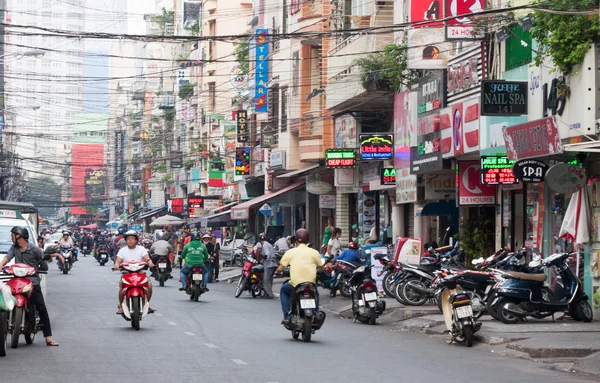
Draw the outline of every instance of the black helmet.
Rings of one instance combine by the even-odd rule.
[[[193,232],[191,235],[191,241],[201,240],[200,239],[200,233],[198,232]]]
[[[16,226],[11,229],[11,233],[14,233],[19,235],[25,239],[26,240],[30,239],[29,238],[29,233],[27,229],[25,227],[21,226]]]
[[[309,242],[310,238],[310,236],[308,230],[301,228],[302,229],[298,229],[295,234],[296,240],[301,243],[307,244]]]

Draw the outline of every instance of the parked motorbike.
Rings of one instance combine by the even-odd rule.
[[[457,283],[462,274],[456,274],[442,278],[438,278],[434,287],[438,288],[443,287],[443,292],[441,295],[442,309],[446,326],[452,337],[452,341],[464,342],[467,347],[471,347],[473,343],[473,336],[481,327],[481,323],[477,321],[474,315],[471,298],[467,292],[463,290]]]
[[[334,268],[336,280],[336,285],[341,295],[346,298],[351,298],[352,296],[350,280],[352,278],[353,272],[357,269],[358,265],[343,260],[339,260],[334,263]]]
[[[106,246],[102,246],[98,248],[97,253],[97,260],[101,266],[103,266],[107,263],[109,259],[109,254],[108,249]]]
[[[120,269],[123,273],[122,278],[122,287],[125,291],[125,297],[122,306],[122,315],[124,319],[131,322],[131,326],[138,332],[140,328],[140,323],[145,316],[149,313],[149,303],[146,298],[146,290],[148,287],[148,277],[143,271],[148,269],[147,262],[132,261],[120,264]]]
[[[156,266],[156,271],[154,275],[155,280],[159,282],[160,287],[164,287],[165,281],[169,279],[168,264],[168,260],[167,256],[156,256],[156,261],[153,260]]]
[[[206,292],[202,285],[203,279],[203,270],[202,265],[197,264],[192,266],[191,270],[186,277],[186,294],[190,295],[190,300],[197,302],[199,298],[202,294]]]
[[[251,254],[247,254],[244,260],[244,264],[242,268],[242,272],[235,291],[235,297],[238,298],[245,290],[251,291],[253,297],[255,298],[262,295],[263,289],[262,280],[264,272],[264,265],[258,263],[258,262]]]
[[[317,311],[317,293],[316,286],[311,283],[303,283],[296,286],[290,300],[290,304],[291,310],[288,317],[289,321],[284,323],[284,327],[292,332],[292,337],[297,340],[301,334],[303,342],[310,342],[312,335],[321,328],[325,320],[326,314],[321,311]]]
[[[543,265],[548,268],[554,268],[562,281],[561,296],[547,293],[544,285],[546,274],[531,274],[510,271],[503,274],[505,281],[497,288],[496,297],[491,304],[501,322],[508,324],[514,324],[529,316],[540,318],[552,315],[557,312],[567,311],[577,321],[590,322],[593,318],[593,312],[588,300],[587,294],[583,291],[583,287],[579,279],[571,270],[568,264],[568,259],[578,253],[557,253],[543,260]]]
[[[393,291],[394,281],[398,275],[402,270],[402,266],[400,263],[394,262],[390,260],[389,256],[381,254],[379,254],[374,257],[383,265],[382,275],[384,272],[385,274],[384,278],[382,282],[384,291],[386,296],[393,297],[395,296],[395,292]]]
[[[16,300],[16,304],[13,310],[8,313],[6,321],[7,325],[7,333],[11,333],[11,348],[18,348],[20,334],[23,334],[27,344],[31,344],[34,340],[35,336],[39,329],[39,321],[35,307],[30,301],[34,291],[34,285],[28,277],[46,273],[42,271],[36,271],[35,268],[25,264],[14,264],[3,269],[3,273],[14,276],[5,283],[11,288],[11,292]]]
[[[60,249],[60,253],[64,259],[64,263],[59,260],[58,261],[58,267],[63,273],[64,274],[68,274],[68,273],[71,269],[73,265],[74,260],[73,259],[73,248],[67,245],[63,245]]]
[[[352,300],[352,309],[354,321],[358,321],[372,325],[376,324],[376,318],[385,311],[386,302],[378,298],[376,282],[372,278],[371,273],[372,265],[363,265],[354,270],[350,281]]]

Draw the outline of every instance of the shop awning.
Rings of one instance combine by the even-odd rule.
[[[142,212],[145,209],[139,209],[127,215],[126,216],[125,218],[129,220],[129,219],[133,218]]]
[[[309,167],[297,170],[281,175],[277,176],[277,178],[290,178],[296,176],[301,175],[319,167],[319,164],[315,164],[310,166]]]
[[[305,185],[305,180],[301,180],[294,183],[280,190],[263,195],[242,203],[238,205],[231,209],[231,219],[237,220],[241,220],[248,219],[249,215],[249,211],[250,207],[263,203],[273,198],[300,187]]]
[[[426,216],[451,216],[455,215],[458,216],[458,208],[456,207],[456,203],[455,199],[450,201],[432,202],[425,205],[418,212],[417,210],[417,215]]]
[[[229,203],[222,206],[216,209],[211,210],[210,213],[213,214],[217,213],[223,210],[234,206],[238,204],[239,203],[238,201],[234,201],[234,202]],[[231,210],[227,210],[228,212]]]
[[[152,209],[141,214],[140,215],[138,218],[139,220],[144,219],[150,217],[163,211],[165,211],[167,210],[167,206],[165,204],[165,206],[157,208]]]
[[[230,209],[222,212],[199,218],[194,219],[191,223],[195,225],[200,223],[202,226],[211,227],[221,227],[228,226],[232,221],[230,217]]]

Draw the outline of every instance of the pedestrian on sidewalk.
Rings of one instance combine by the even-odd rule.
[[[324,230],[322,246],[319,253],[323,254],[328,247],[330,239],[333,237],[335,228],[333,224],[333,219],[334,218],[330,217],[327,220],[327,225]]]
[[[215,282],[219,282],[219,274],[220,262],[219,264],[220,258],[220,245],[217,241],[217,237],[212,234],[210,242],[207,247],[210,257],[210,272],[209,283]]]
[[[272,288],[275,271],[277,270],[278,264],[273,246],[266,240],[266,236],[264,233],[259,235],[259,242],[256,247],[259,248],[260,253],[264,262],[264,269],[263,288],[265,292],[265,298],[271,299],[275,297],[274,296]]]
[[[334,258],[338,256],[341,248],[341,243],[339,238],[340,238],[342,234],[342,230],[339,228],[335,228],[333,231],[333,235],[331,239],[329,240],[327,250],[327,258]]]

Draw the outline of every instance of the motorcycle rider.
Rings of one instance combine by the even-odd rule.
[[[153,263],[144,247],[138,245],[138,234],[133,230],[129,230],[124,235],[127,245],[128,246],[119,251],[116,257],[114,267],[113,265],[113,270],[119,270],[121,263],[131,262],[129,261],[147,262],[149,267],[154,267]],[[118,299],[119,297],[118,314],[122,314],[122,305],[124,298],[124,291],[122,288],[122,281],[120,281]],[[147,300],[149,302],[152,296],[152,286],[150,280],[148,280]],[[153,312],[155,310],[150,307],[149,311]]]
[[[166,258],[167,262],[167,268],[168,278],[171,279],[173,278],[171,274],[172,270],[170,260],[168,256],[173,250],[172,246],[166,241],[161,239],[153,243],[149,251],[151,255],[153,262],[157,264],[158,258],[162,256]],[[156,274],[156,268],[154,268],[152,274],[153,278]]]
[[[330,267],[338,261],[344,261],[359,265],[363,263],[362,262],[358,249],[358,244],[355,242],[350,242],[348,245],[348,249],[344,250],[341,254],[334,258],[328,265]],[[332,281],[331,288],[330,297],[335,297],[337,292],[337,278]]]
[[[204,243],[200,242],[200,234],[197,232],[193,232],[190,243],[184,247],[181,257],[182,260],[186,260],[186,264],[180,269],[180,277],[182,286],[178,291],[185,291],[187,275],[191,270],[193,265],[202,265],[203,275],[203,279],[202,284],[205,291],[208,292],[207,284],[209,277],[209,271],[206,265],[209,259],[208,251]]]
[[[289,250],[291,246],[291,241],[290,243],[291,237],[289,236],[287,237],[282,237],[277,240],[274,244],[273,246],[275,250],[278,254],[283,254],[288,250]]]
[[[319,252],[306,246],[309,242],[310,238],[308,230],[301,228],[296,231],[295,237],[298,245],[295,248],[288,250],[281,260],[278,268],[276,272],[279,275],[283,274],[284,269],[288,266],[290,267],[290,280],[283,284],[280,291],[280,298],[284,318],[282,324],[287,325],[290,308],[290,298],[296,286],[302,283],[309,283],[316,284],[317,271],[321,272],[324,270]],[[318,313],[319,301],[319,297],[318,290],[315,289],[316,293],[316,310]]]
[[[164,233],[160,239],[167,241],[171,246],[174,250],[173,255],[170,260],[174,265],[178,254],[179,249],[178,246],[178,238],[171,225],[168,225],[164,227]]]
[[[91,236],[86,233],[84,233],[82,237],[81,243],[82,247],[85,246],[88,248],[88,252],[91,250],[93,243]]]
[[[60,248],[69,246],[68,247],[72,253],[73,261],[77,261],[77,255],[73,248],[74,244],[74,242],[70,235],[70,232],[66,230],[62,232],[63,236],[58,242],[58,245]]]
[[[8,251],[6,255],[0,262],[0,270],[10,261],[14,258],[16,263],[22,263],[33,267],[38,271],[41,261],[49,260],[55,257],[59,258],[64,263],[64,258],[55,252],[49,251],[44,254],[41,249],[29,243],[29,231],[24,227],[16,226],[11,229],[11,237],[13,244]],[[40,319],[40,323],[43,324],[43,333],[47,346],[59,346],[59,344],[52,339],[52,334],[50,321],[47,309],[40,285],[40,280],[37,275],[29,277],[34,286],[34,290],[31,299],[38,313]]]
[[[257,251],[259,252],[262,258],[265,270],[264,274],[263,283],[263,288],[265,292],[265,298],[272,299],[274,298],[272,287],[274,275],[277,269],[278,265],[276,258],[275,250],[272,245],[268,242],[265,234],[261,233],[259,236],[259,241],[256,246]]]

